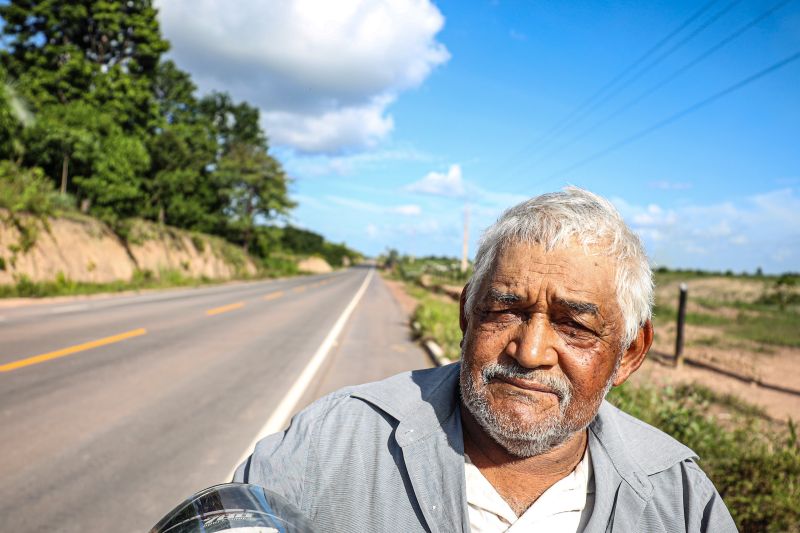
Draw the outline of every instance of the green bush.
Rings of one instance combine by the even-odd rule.
[[[15,275],[15,285],[0,285],[0,297],[28,297],[37,298],[41,297],[99,293],[104,292],[117,292],[127,290],[133,290],[203,285],[218,282],[204,277],[200,278],[187,277],[180,270],[168,269],[163,269],[156,275],[150,270],[136,270],[131,279],[127,281],[120,280],[104,283],[82,282],[71,280],[62,273],[58,273],[54,281],[34,282],[25,274]]]
[[[289,256],[276,254],[265,257],[262,261],[262,268],[268,277],[277,277],[297,275],[299,272],[296,258]]]
[[[176,287],[196,284],[197,282],[194,278],[188,277],[180,270],[176,269],[162,269],[159,273],[158,278],[159,284],[163,286]]]
[[[40,217],[53,214],[57,205],[62,207],[64,201],[58,199],[58,194],[54,189],[51,182],[45,177],[42,169],[36,167],[32,168],[22,168],[10,161],[0,161],[0,208],[6,209],[13,215],[20,213],[26,213]]]
[[[26,275],[23,274],[15,277],[16,281],[16,295],[22,297],[38,297],[43,295],[43,293],[41,285],[34,282]]]
[[[191,235],[191,240],[194,247],[197,252],[202,254],[205,250],[205,246],[206,242],[200,235],[193,233]]]
[[[699,464],[715,484],[731,512],[740,530],[755,531],[800,532],[800,449],[794,424],[790,420],[788,435],[777,435],[758,414],[758,410],[748,406],[740,400],[715,394],[706,388],[688,385],[662,388],[626,384],[612,391],[607,399],[632,415],[659,428],[693,449],[700,457]],[[716,404],[733,413],[733,420],[724,426],[708,413],[711,406]]]
[[[427,293],[424,293],[413,315],[413,320],[420,324],[422,336],[434,339],[443,349],[448,359],[455,360],[460,357],[460,343],[462,335],[459,325],[459,313],[458,304],[454,302],[441,300]]]
[[[134,272],[130,281],[131,284],[135,286],[142,286],[152,282],[155,278],[153,272],[148,269],[138,269],[134,271]]]
[[[20,252],[24,253],[31,249],[35,244],[41,224],[47,229],[47,216],[54,214],[57,206],[62,205],[63,201],[57,201],[58,194],[54,190],[51,183],[44,177],[43,171],[39,168],[22,168],[10,161],[0,161],[0,208],[5,209],[6,214],[1,221],[6,224],[15,227],[19,233],[19,241],[10,247],[15,255]]]

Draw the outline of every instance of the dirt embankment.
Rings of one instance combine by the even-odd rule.
[[[21,233],[14,225],[0,223],[0,284],[14,284],[23,276],[35,282],[50,281],[60,276],[75,281],[100,283],[130,279],[138,272],[158,277],[164,271],[177,271],[188,277],[222,279],[256,274],[257,269],[252,259],[243,253],[241,249],[216,237],[180,230],[139,220],[133,224],[127,242],[123,241],[105,224],[95,219],[78,215],[63,218],[49,218],[46,222],[27,219],[26,224],[35,228],[33,243],[26,251]]]

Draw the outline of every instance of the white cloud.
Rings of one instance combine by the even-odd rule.
[[[326,199],[333,203],[349,208],[367,212],[397,214],[407,216],[417,216],[421,214],[422,210],[420,206],[415,204],[408,204],[392,206],[385,206],[353,199],[336,196],[327,196]]]
[[[668,226],[674,224],[677,219],[677,215],[674,210],[664,209],[656,204],[650,204],[646,206],[639,206],[631,204],[620,198],[611,198],[612,202],[617,208],[626,220],[633,226],[640,228],[656,228],[660,226]]]
[[[410,224],[405,224],[397,227],[397,230],[401,233],[409,236],[428,235],[434,235],[438,237],[442,236],[443,232],[443,223],[438,220],[430,218],[432,219],[420,220]]]
[[[783,189],[756,195],[752,198],[753,203],[765,212],[769,212],[777,221],[788,224],[792,224],[796,228],[800,227],[800,198],[794,197],[792,188]]]
[[[413,216],[420,215],[422,211],[419,205],[410,204],[408,205],[402,205],[392,208],[392,212],[400,214],[409,216]]]
[[[758,266],[764,266],[772,271],[797,270],[800,266],[800,196],[792,189],[781,189],[751,196],[741,200],[712,204],[697,204],[678,206],[666,209],[656,204],[644,206],[631,204],[619,198],[612,200],[625,219],[644,240],[653,258],[659,263],[665,262],[677,266],[692,266],[717,270],[740,269],[754,270]],[[695,261],[703,258],[701,263],[693,263],[693,256]]]
[[[420,180],[407,186],[406,190],[410,192],[421,193],[439,196],[458,197],[465,195],[465,187],[462,175],[461,165],[456,164],[451,165],[446,173],[436,172],[430,172]]]
[[[700,228],[697,232],[698,235],[715,238],[729,236],[733,233],[730,224],[727,220],[722,220],[717,223],[704,228]]]
[[[337,175],[346,176],[363,169],[369,169],[380,168],[385,162],[406,161],[431,161],[432,156],[414,148],[406,146],[340,155],[317,154],[313,155],[299,155],[290,150],[275,150],[276,154],[290,174],[304,177]]]
[[[216,89],[229,91],[235,98],[249,101],[262,109],[265,128],[273,143],[309,152],[334,152],[342,149],[371,147],[386,137],[393,128],[393,119],[385,112],[400,92],[420,85],[435,67],[449,60],[449,52],[435,37],[444,25],[444,17],[430,0],[295,0],[291,2],[264,2],[256,0],[239,0],[234,4],[209,0],[157,0],[162,28],[172,44],[172,55],[180,66],[190,71],[203,90]]]
[[[392,98],[383,96],[376,98],[368,104],[361,106],[354,106],[325,110],[319,113],[301,113],[290,111],[269,111],[264,114],[265,128],[273,141],[308,153],[321,152],[326,153],[335,152],[343,147],[356,146],[366,148],[372,148],[394,128],[393,118],[382,113]]]

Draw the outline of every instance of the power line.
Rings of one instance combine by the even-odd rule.
[[[759,15],[733,32],[705,51],[664,78],[587,128],[577,135],[555,149],[546,153],[536,160],[538,162],[564,150],[605,124],[634,106],[713,54],[749,30],[781,8],[792,2],[794,0],[781,0]]]
[[[509,159],[510,161],[526,155],[531,147],[538,147],[540,143],[548,138],[561,132],[574,116],[582,112],[628,75],[631,71],[635,69],[664,46],[672,39],[716,4],[720,0],[710,0],[693,13],[677,27],[660,40],[637,59],[598,90],[535,140],[526,145]]]
[[[705,30],[736,6],[742,0],[733,0],[713,15],[681,40],[676,43],[669,49],[648,64],[643,67],[613,92],[602,99],[585,112],[584,117],[589,116],[592,112],[600,107],[606,102],[621,92],[679,49]],[[582,121],[582,118],[576,122]]]
[[[697,111],[726,96],[800,59],[800,50],[789,56],[739,81],[734,84],[703,99],[696,103],[657,122],[652,125],[616,142],[605,148],[549,176],[544,180],[540,184],[562,176],[593,161],[636,141],[692,113]]]

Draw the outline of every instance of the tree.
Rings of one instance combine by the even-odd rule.
[[[148,150],[151,156],[151,164],[145,183],[147,205],[144,215],[170,225],[208,232],[223,233],[226,227],[225,210],[227,203],[223,189],[212,169],[216,164],[219,150],[217,134],[210,118],[203,113],[194,94],[196,89],[188,73],[182,71],[171,61],[165,61],[157,67],[153,90],[162,126],[148,140]]]
[[[244,102],[235,105],[227,93],[214,92],[200,100],[199,106],[200,111],[212,124],[216,133],[220,147],[220,155],[225,155],[236,145],[246,144],[256,146],[266,151],[268,147],[267,139],[259,124],[259,113],[258,109]]]
[[[96,139],[90,128],[98,119],[94,109],[83,102],[79,101],[63,105],[49,105],[41,108],[33,125],[24,132],[23,137],[26,147],[25,162],[32,166],[41,166],[59,187],[62,194],[68,193],[68,189],[75,193],[74,185],[70,180],[70,174],[86,175],[90,171],[91,161],[95,151],[94,144]]]
[[[178,68],[172,60],[160,62],[156,69],[153,86],[154,97],[160,115],[166,124],[191,123],[200,120],[211,123],[201,112],[198,101],[195,96],[196,87],[188,73]]]
[[[0,7],[0,15],[5,21],[2,31],[7,47],[0,52],[0,61],[17,83],[21,93],[33,106],[38,120],[22,134],[26,147],[24,160],[29,165],[42,167],[59,185],[62,192],[72,191],[92,204],[94,212],[106,218],[136,213],[141,203],[141,173],[148,169],[149,159],[143,141],[158,128],[159,117],[152,86],[161,54],[168,49],[168,43],[161,38],[152,0],[81,0],[70,2],[51,0],[12,0]]]
[[[282,237],[282,244],[288,250],[301,254],[311,254],[319,252],[324,245],[324,238],[320,235],[311,231],[306,230],[292,226],[285,226]]]
[[[155,9],[151,0],[80,0],[69,2],[54,0],[12,0],[7,4],[0,6],[0,16],[6,22],[2,30],[7,48],[0,53],[1,62],[25,91],[24,95],[37,106],[60,104],[82,100],[110,114],[126,132],[151,131],[157,124],[157,111],[153,101],[151,86],[160,57],[168,48],[168,43],[161,37]]]
[[[23,148],[19,140],[23,126],[24,116],[20,101],[7,81],[6,75],[2,68],[0,68],[0,159],[18,159],[22,152]]]
[[[225,227],[225,208],[227,204],[223,184],[219,183],[218,176],[209,170],[213,164],[217,145],[209,128],[202,124],[169,124],[158,135],[151,137],[148,149],[152,158],[148,177],[145,181],[145,189],[148,198],[145,215],[166,224],[206,232],[221,233]]]
[[[244,102],[235,103],[226,93],[213,93],[199,100],[192,78],[171,61],[161,59],[169,44],[161,37],[153,0],[5,0],[0,6],[2,47],[0,51],[0,158],[14,158],[20,167],[39,168],[63,194],[71,193],[94,214],[112,223],[124,217],[142,216],[175,226],[221,235],[249,250],[255,245],[263,254],[279,240],[280,232],[263,225],[286,214],[295,204],[288,198],[288,179],[279,163],[269,154],[268,138],[260,126],[258,109]],[[13,113],[19,95],[29,103],[36,120],[28,125]],[[18,95],[3,80],[13,79]],[[330,252],[338,258],[344,252],[334,247]]]
[[[58,183],[62,192],[71,192],[91,206],[94,213],[110,222],[120,217],[136,215],[141,207],[142,193],[141,176],[149,166],[149,156],[140,138],[125,133],[111,115],[99,111],[81,100],[64,105],[52,105],[42,108],[33,125],[23,133],[26,147],[25,160],[30,166],[41,166],[54,182]]]
[[[143,143],[136,137],[112,130],[95,144],[97,150],[92,158],[91,171],[88,176],[75,177],[81,196],[91,202],[93,213],[104,220],[114,223],[122,219],[136,216],[141,212],[143,196],[141,177],[149,166],[149,156]]]
[[[217,174],[221,181],[227,185],[226,191],[229,202],[228,211],[231,220],[230,227],[238,233],[245,252],[249,251],[254,236],[257,223],[264,223],[281,215],[285,215],[296,205],[288,197],[288,180],[279,163],[267,153],[265,149],[257,145],[239,142],[230,146],[228,153],[224,155],[220,161]]]

